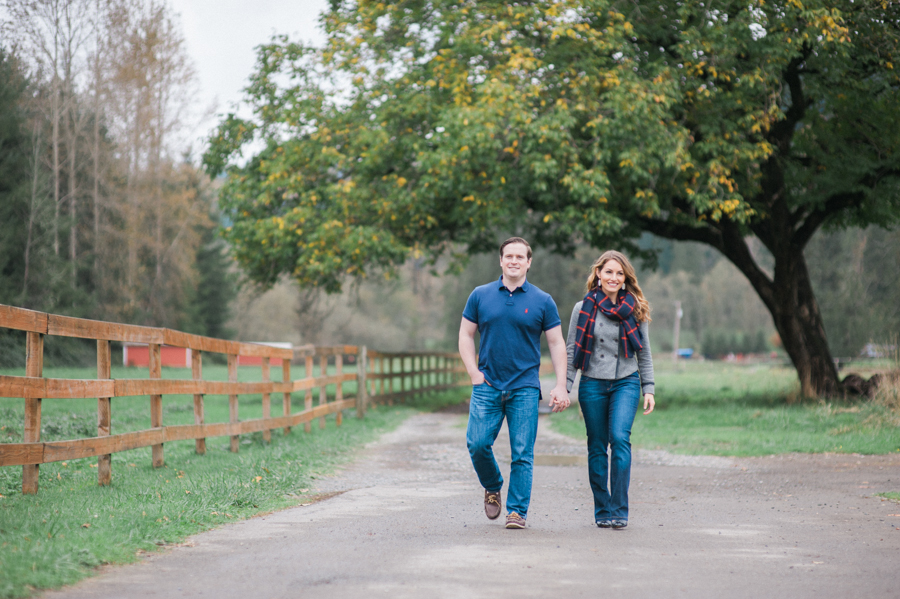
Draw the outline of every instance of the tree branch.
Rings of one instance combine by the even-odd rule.
[[[640,228],[660,237],[676,240],[689,241],[694,241],[707,244],[724,253],[724,245],[721,231],[710,225],[693,226],[684,224],[680,224],[649,218],[640,217],[634,220],[639,223]]]
[[[831,195],[822,206],[808,214],[805,218],[800,217],[799,210],[791,217],[796,217],[796,223],[802,219],[802,223],[793,235],[793,242],[799,247],[804,248],[813,235],[829,216],[841,211],[859,206],[865,199],[865,194],[861,192],[849,192]],[[879,173],[871,173],[860,180],[858,185],[872,189],[884,178],[900,176],[900,169],[890,169]]]

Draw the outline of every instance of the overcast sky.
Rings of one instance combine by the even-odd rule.
[[[273,34],[289,34],[292,39],[320,44],[324,41],[324,35],[318,28],[318,17],[327,5],[327,0],[169,0],[175,12],[179,13],[188,52],[193,61],[198,74],[200,89],[199,105],[204,109],[215,101],[217,113],[221,114],[230,110],[232,105],[240,101],[242,96],[241,89],[245,87],[255,61],[255,47],[268,41]],[[218,119],[210,119],[208,123],[203,123],[197,133],[203,138]]]

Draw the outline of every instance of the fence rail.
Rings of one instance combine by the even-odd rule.
[[[437,352],[391,353],[366,350],[366,346],[306,346],[290,349],[211,338],[168,329],[110,323],[48,314],[0,304],[0,327],[26,332],[26,376],[0,375],[0,397],[25,399],[23,443],[0,443],[0,466],[23,466],[22,493],[37,493],[39,464],[98,456],[98,485],[108,485],[111,480],[111,453],[151,446],[153,467],[164,466],[164,443],[194,439],[197,454],[205,454],[207,437],[230,436],[230,451],[238,452],[240,435],[262,431],[264,440],[269,443],[272,430],[281,429],[287,434],[301,423],[309,433],[312,421],[318,419],[320,428],[325,426],[325,417],[332,413],[340,427],[344,410],[355,408],[357,417],[363,418],[368,403],[388,403],[468,383],[458,354]],[[48,442],[41,442],[41,402],[45,399],[98,398],[97,437]],[[97,379],[50,379],[43,376],[43,343],[45,335],[94,339],[97,343]],[[113,379],[111,375],[111,341],[149,344],[149,379]],[[116,434],[111,431],[112,397],[149,396],[150,429]],[[191,349],[191,380],[162,379],[161,347],[165,345]],[[190,425],[163,425],[162,401],[165,395],[193,395],[194,423]],[[226,354],[228,381],[211,381],[202,379],[202,353]],[[205,395],[229,396],[229,422],[206,423],[204,415]],[[238,382],[238,356],[262,357],[261,382]],[[239,399],[240,395],[262,395],[263,418],[239,420]],[[282,359],[282,381],[270,381],[270,359]],[[271,416],[271,394],[282,393],[283,414]],[[304,392],[302,411],[292,411],[292,393]],[[294,362],[304,365],[304,377],[292,381],[290,368]],[[343,384],[356,381],[356,394],[345,397]],[[353,360],[355,372],[343,372],[346,363]],[[334,386],[334,398],[329,400],[328,387]],[[317,362],[320,376],[312,376]],[[331,364],[335,373],[327,373]],[[316,402],[313,390],[319,390]]]

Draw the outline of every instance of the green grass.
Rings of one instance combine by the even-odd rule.
[[[229,437],[208,438],[206,456],[196,455],[193,441],[165,443],[165,468],[152,469],[149,447],[112,455],[112,485],[97,487],[96,457],[41,465],[38,495],[21,495],[21,467],[0,467],[0,597],[25,597],[40,589],[54,588],[89,576],[98,564],[134,562],[140,554],[182,541],[188,536],[226,523],[309,501],[316,478],[333,471],[336,466],[347,461],[361,445],[396,427],[416,410],[430,410],[461,401],[468,393],[457,390],[430,395],[401,406],[370,408],[365,419],[356,419],[354,411],[346,411],[340,428],[329,415],[325,430],[314,421],[311,433],[304,433],[302,425],[286,436],[273,430],[271,444],[264,444],[261,433],[242,436],[239,454],[229,452]],[[44,400],[42,404],[42,440],[68,439],[96,435],[96,400]],[[112,425],[114,434],[149,427],[149,402],[147,398],[117,398],[113,400]],[[23,400],[0,399],[0,439],[6,442],[21,442]],[[192,398],[188,396],[165,396],[163,424],[193,423]],[[228,421],[227,398],[206,397],[206,422]],[[260,396],[240,396],[240,419],[262,417]],[[45,376],[87,378],[93,374],[87,369],[47,369]],[[222,380],[227,373],[224,367],[204,367],[205,379]],[[112,375],[118,378],[143,378],[139,369],[117,368]],[[189,370],[164,369],[164,378],[190,378]],[[240,380],[259,380],[259,369],[239,370]],[[272,414],[281,413],[280,393],[272,398]],[[292,400],[297,411],[303,394],[295,394]],[[273,369],[273,378],[280,378],[280,370]],[[356,391],[344,384],[348,395]]]
[[[900,492],[886,492],[882,493],[876,493],[875,495],[892,501],[900,503]]]
[[[665,363],[657,365],[656,410],[650,416],[637,415],[632,434],[633,445],[640,448],[663,449],[674,453],[731,456],[756,456],[794,452],[809,453],[824,452],[882,454],[900,451],[900,429],[897,414],[874,402],[845,402],[799,401],[795,373],[792,369],[762,364],[750,366],[713,362],[682,363],[677,370]],[[555,430],[579,438],[585,437],[583,421],[577,407],[552,418]]]

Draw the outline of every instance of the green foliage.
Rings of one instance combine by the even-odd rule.
[[[228,257],[224,242],[218,237],[216,226],[205,226],[202,231],[202,235],[194,266],[197,272],[196,281],[190,281],[181,329],[186,332],[220,338],[231,338],[234,333],[225,326],[230,317],[230,307],[237,294],[237,285],[235,273],[230,272],[231,261]]]
[[[493,249],[498,231],[523,231],[537,244],[570,251],[579,237],[594,246],[625,245],[644,227],[703,229],[724,220],[740,224],[777,218],[768,185],[767,161],[791,154],[783,174],[793,186],[785,207],[796,215],[825,210],[824,216],[847,222],[897,221],[896,149],[898,108],[893,58],[898,46],[894,4],[805,2],[727,2],[712,9],[698,3],[662,2],[651,5],[585,0],[523,6],[481,2],[335,2],[323,19],[330,39],[321,52],[279,38],[262,48],[246,97],[255,115],[247,121],[230,115],[213,136],[205,161],[210,172],[228,172],[221,201],[233,224],[226,234],[252,278],[269,285],[283,272],[306,284],[337,290],[343,277],[394,266],[413,252],[434,257],[455,241],[475,250]],[[785,126],[798,128],[792,148],[776,146],[774,131]],[[802,68],[803,89],[785,84],[786,73]],[[239,156],[261,141],[266,145],[244,164]],[[339,94],[330,86],[349,86]]]
[[[708,357],[719,358],[728,354],[742,354],[763,353],[769,350],[765,332],[761,329],[751,332],[737,330],[707,329],[704,333],[702,341],[702,353]]]
[[[21,226],[23,217],[28,211],[27,203],[28,191],[28,142],[25,113],[21,106],[26,89],[26,81],[17,58],[0,47],[0,303],[13,303],[21,296],[23,288],[24,266],[23,254],[27,229]]]

